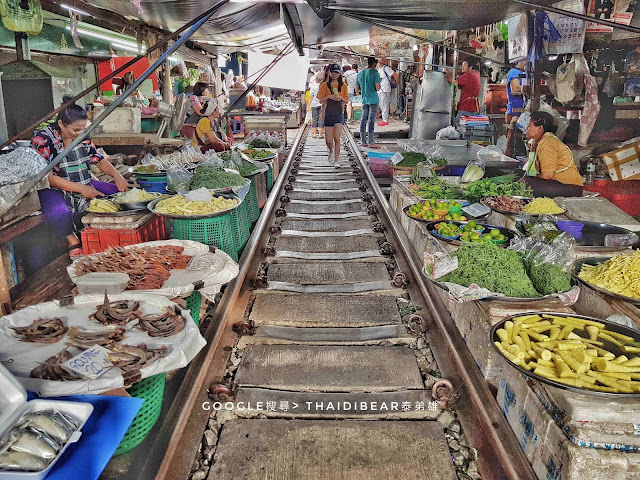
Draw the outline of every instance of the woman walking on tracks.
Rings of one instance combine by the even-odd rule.
[[[339,168],[340,141],[344,119],[344,106],[348,101],[348,87],[342,76],[342,68],[337,64],[332,64],[329,68],[329,79],[320,86],[319,92],[317,97],[320,102],[326,105],[324,121],[326,143],[329,151],[328,157],[328,161],[331,162],[333,156],[334,167]]]

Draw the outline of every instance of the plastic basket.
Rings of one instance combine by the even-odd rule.
[[[258,203],[256,185],[256,184],[251,176],[251,185],[249,191],[245,197],[244,201],[247,205],[247,217],[251,225],[258,219],[260,215],[260,211]]]
[[[200,326],[200,314],[202,299],[202,294],[198,291],[194,291],[185,299],[186,303],[186,307],[189,311],[196,325]]]
[[[83,230],[81,234],[82,242],[83,254],[87,255],[92,253],[101,252],[112,246],[125,246],[157,240],[162,240],[166,239],[165,224],[161,216],[155,216],[143,225],[135,229],[95,229],[90,227]]]
[[[134,418],[125,435],[115,452],[114,456],[122,454],[127,452],[138,446],[147,436],[157,421],[161,411],[163,397],[166,378],[166,374],[163,373],[149,377],[133,385],[127,390],[130,396],[143,399],[144,403]]]
[[[255,186],[256,195],[257,203],[259,209],[263,208],[266,202],[267,198],[267,189],[266,172],[262,172],[257,174],[256,174],[249,177],[253,187]],[[259,210],[258,215],[259,217]]]
[[[234,238],[236,245],[238,257],[240,256],[250,236],[250,224],[247,213],[247,202],[243,201],[238,207],[232,211],[232,216],[235,229],[235,238]]]
[[[229,255],[236,261],[238,260],[234,233],[235,231],[232,214],[239,207],[236,207],[228,213],[216,217],[199,219],[172,219],[172,238],[176,239],[196,241],[207,245],[216,247]]]
[[[268,163],[269,167],[268,171],[266,173],[266,186],[268,194],[272,190],[273,186],[273,172],[273,161],[272,161]]]

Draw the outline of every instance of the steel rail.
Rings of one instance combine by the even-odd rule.
[[[290,169],[306,131],[306,127],[301,129],[292,146],[281,171],[239,261],[240,269],[237,277],[229,283],[215,312],[211,322],[204,335],[207,341],[207,345],[190,364],[179,389],[167,413],[165,421],[156,435],[156,439],[142,471],[157,471],[156,480],[175,480],[188,478],[192,463],[200,447],[209,416],[209,412],[203,411],[201,405],[208,400],[208,388],[216,376],[212,368],[218,356],[222,354],[220,343],[225,332],[230,326],[228,321],[238,307],[237,303],[244,291],[248,290],[247,277],[256,271],[262,255],[259,248],[270,234],[267,227],[280,203],[279,193],[288,177]],[[153,465],[154,459],[164,456],[159,466]],[[240,314],[244,313],[244,306],[240,305]]]
[[[9,204],[3,213],[2,217],[14,206],[33,188],[46,176],[76,147],[85,140],[96,127],[133,93],[137,90],[140,85],[158,68],[162,65],[169,56],[177,50],[214,14],[217,9],[210,9],[208,14],[204,16],[197,22],[181,37],[152,65],[126,90],[108,107],[77,137],[42,170],[34,177],[26,182],[16,196]],[[222,0],[225,3],[229,0]]]
[[[345,133],[355,157],[360,164],[363,176],[369,184],[380,207],[379,211],[390,228],[385,234],[394,236],[396,240],[388,239],[400,254],[395,257],[400,269],[411,278],[409,289],[414,303],[419,304],[416,298],[421,297],[426,307],[421,313],[432,312],[427,336],[438,366],[444,378],[448,378],[460,392],[460,399],[455,403],[460,422],[471,443],[479,452],[478,467],[484,479],[536,480],[536,475],[520,447],[520,443],[511,429],[445,306],[439,298],[434,286],[423,278],[421,268],[422,263],[363,158],[352,134],[344,127]]]
[[[8,140],[0,146],[1,149],[24,136],[31,133],[37,126],[51,118],[64,109],[73,104],[108,80],[114,77],[119,73],[125,70],[165,44],[169,41],[177,37],[181,33],[186,30],[206,16],[216,12],[230,0],[221,0],[221,1],[189,22],[178,29],[174,32],[170,33],[161,39],[155,44],[147,49],[144,53],[138,55],[114,71],[105,76],[70,100],[46,115]]]

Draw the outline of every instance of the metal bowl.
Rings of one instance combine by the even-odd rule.
[[[606,329],[629,336],[640,342],[640,332],[606,320],[585,316],[572,314],[551,312],[525,312],[508,317],[502,320],[493,326],[490,333],[490,339],[493,347],[502,357],[502,354],[495,345],[494,341],[500,341],[496,333],[498,329],[503,328],[506,321],[512,321],[518,317],[532,315],[552,315],[560,317],[572,317],[587,320],[596,321],[604,324]],[[554,387],[580,393],[586,395],[592,395],[611,399],[616,398],[640,398],[640,393],[619,393],[601,392],[559,383],[553,380],[535,374],[519,365],[514,364],[504,357],[503,358],[508,364],[530,378]],[[613,353],[617,356],[625,354],[617,345],[605,340],[603,348]],[[577,335],[582,331],[576,331]]]
[[[221,196],[225,198],[231,198],[237,201],[235,206],[229,209],[220,212],[195,215],[182,215],[163,213],[157,212],[155,209],[156,205],[161,201],[175,196],[176,195],[164,195],[157,199],[153,200],[147,205],[147,209],[156,214],[168,218],[182,220],[190,220],[210,218],[214,218],[228,213],[238,207],[242,202],[240,198],[232,194],[217,194],[216,192],[215,196]]]
[[[611,292],[595,285],[579,277],[579,274],[584,264],[597,266],[602,264],[612,257],[607,257],[601,256],[599,257],[593,257],[577,260],[573,263],[571,271],[572,277],[575,281],[588,287],[593,290],[611,298],[619,300],[640,306],[640,299],[629,297]]]
[[[155,198],[149,200],[136,202],[119,202],[116,196],[110,200],[117,205],[122,211],[137,210],[143,210],[147,209],[147,205],[151,202],[161,197],[162,195],[161,193],[157,193],[149,192],[155,196]]]

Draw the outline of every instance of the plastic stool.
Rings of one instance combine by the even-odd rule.
[[[244,131],[241,119],[241,117],[234,117],[230,119],[229,119],[231,126],[231,130],[234,135],[237,134],[244,134]]]

